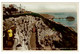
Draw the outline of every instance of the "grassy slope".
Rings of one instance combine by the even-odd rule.
[[[13,17],[17,17],[21,16],[30,15],[37,17],[41,17],[46,25],[49,25],[47,26],[53,30],[57,30],[55,31],[61,32],[62,36],[63,36],[62,40],[64,41],[60,42],[55,42],[55,46],[57,47],[64,48],[77,48],[77,33],[74,31],[73,31],[67,27],[64,26],[60,24],[58,24],[45,18],[39,14],[37,13],[28,13],[24,14],[14,15],[3,16],[4,21],[6,18]]]

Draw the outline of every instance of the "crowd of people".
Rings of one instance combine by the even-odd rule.
[[[59,33],[56,31],[51,30],[43,21],[40,17],[28,16],[27,14],[26,16],[22,16],[14,18],[11,18],[4,20],[5,24],[8,23],[7,25],[9,26],[7,28],[4,24],[3,26],[5,27],[4,30],[9,30],[10,29],[12,25],[14,25],[13,28],[15,25],[16,29],[15,27],[16,32],[14,34],[14,41],[13,50],[24,50],[22,49],[27,50],[32,50],[31,47],[30,38],[34,35],[30,35],[34,33],[35,33],[35,36],[34,36],[36,40],[35,42],[36,46],[35,50],[38,49],[42,49],[46,50],[46,46],[47,48],[49,46],[48,50],[49,48],[52,49],[56,47],[54,47],[55,45],[54,46],[53,41],[61,41],[62,35],[61,37],[61,33]],[[8,25],[9,23],[13,22],[12,24]],[[5,38],[5,34],[4,32],[4,36]],[[40,47],[37,46],[41,45],[40,46]]]

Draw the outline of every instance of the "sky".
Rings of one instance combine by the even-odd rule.
[[[20,6],[20,4],[21,4],[21,8],[24,8],[25,10],[39,13],[42,12],[77,12],[78,7],[78,3],[72,3],[70,2],[66,3],[68,2],[64,3],[66,2],[62,3],[57,2],[55,3],[56,2],[46,3],[47,2],[43,3],[45,2],[39,3],[41,2],[33,3],[29,2],[31,3],[28,3],[2,3],[6,5],[11,4],[16,4],[19,8]]]

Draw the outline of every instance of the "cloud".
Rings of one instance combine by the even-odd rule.
[[[18,6],[20,6],[20,4],[21,4],[21,8],[24,8],[29,11],[38,12],[76,12],[78,7],[76,6],[78,6],[77,3],[14,3],[15,4]],[[10,4],[11,4],[11,3],[10,2]]]

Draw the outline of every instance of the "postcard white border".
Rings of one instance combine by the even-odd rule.
[[[2,51],[1,47],[2,49],[2,24],[3,26],[2,21],[2,11],[1,2],[79,2],[79,0],[41,0],[43,1],[39,0],[0,0],[1,1],[0,4],[0,54],[23,54],[21,53],[26,54],[79,54],[80,53],[79,49],[80,51],[80,45],[79,47],[80,43],[80,25],[79,27],[80,23],[80,19],[76,20],[78,21],[78,51]],[[80,18],[79,14],[80,16],[80,10],[79,12],[78,18]],[[80,4],[78,5],[80,6]],[[80,9],[80,7],[78,8]]]

